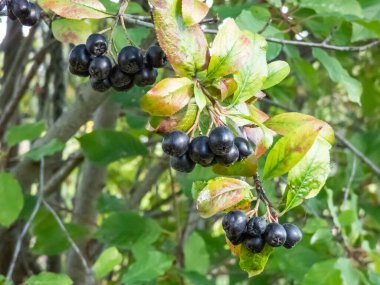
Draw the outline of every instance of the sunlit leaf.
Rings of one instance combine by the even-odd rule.
[[[207,14],[209,10],[209,8],[206,3],[200,0],[182,0],[182,15],[184,23],[188,26],[190,26],[199,23]]]
[[[57,19],[52,22],[52,32],[55,38],[59,41],[64,43],[81,44],[85,43],[88,37],[92,32],[92,30],[90,22],[84,20],[66,19]]]
[[[305,8],[309,8],[315,10],[317,14],[321,14],[324,16],[328,15],[349,16],[353,16],[362,17],[362,8],[357,0],[333,0],[335,1],[327,0],[320,0],[316,1],[312,0],[300,0],[300,6]]]
[[[0,224],[6,227],[10,226],[18,217],[22,209],[24,204],[24,200],[21,187],[17,180],[9,173],[1,172],[0,175]]]
[[[200,111],[203,110],[207,103],[207,101],[206,97],[203,93],[201,89],[196,85],[194,85],[194,97],[197,105]]]
[[[27,157],[33,160],[38,161],[42,159],[43,157],[50,156],[64,149],[65,145],[63,142],[57,139],[53,139],[47,143],[43,145],[32,148],[27,154],[26,152],[26,157]]]
[[[262,88],[263,89],[267,89],[279,83],[289,74],[290,70],[290,68],[287,62],[283,61],[275,61],[268,64],[268,76],[264,82]]]
[[[38,122],[34,123],[29,123],[10,127],[6,134],[6,141],[9,146],[13,146],[24,140],[32,140],[38,138],[42,133],[45,129],[45,124],[42,120]]]
[[[49,284],[60,285],[72,285],[73,281],[65,274],[61,274],[49,272],[42,272],[37,275],[34,275],[29,278],[26,282],[27,285],[45,285]]]
[[[248,273],[249,277],[252,277],[262,273],[265,267],[269,257],[273,249],[273,248],[268,245],[265,245],[264,249],[259,253],[254,253],[247,249],[244,243],[241,247],[239,254],[239,260],[240,258],[239,264],[240,268]]]
[[[108,273],[112,271],[114,267],[122,262],[122,254],[118,251],[116,247],[110,247],[102,252],[96,262],[93,266],[93,270],[98,280],[99,279],[105,277]]]
[[[213,171],[217,174],[227,176],[237,176],[252,177],[257,171],[257,159],[255,155],[254,154],[244,160],[237,162],[231,166],[226,166],[219,164],[214,165],[213,167]]]

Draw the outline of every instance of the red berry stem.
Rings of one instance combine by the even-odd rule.
[[[266,208],[266,213],[267,217],[270,222],[275,221],[273,222],[278,222],[278,214],[274,207],[268,198],[262,185],[258,172],[256,172],[256,173],[253,177],[255,185],[255,188],[258,195],[258,201],[262,201],[264,204]],[[257,203],[254,209],[258,208]]]

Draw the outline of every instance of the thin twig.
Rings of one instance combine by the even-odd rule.
[[[258,195],[258,199],[259,199],[264,203],[267,210],[267,214],[269,221],[273,221],[278,222],[278,215],[274,207],[266,195],[265,191],[261,183],[260,178],[258,173],[257,171],[253,177],[255,185],[255,188]]]

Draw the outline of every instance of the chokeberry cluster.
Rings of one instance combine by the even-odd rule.
[[[229,241],[234,245],[238,245],[242,243],[252,252],[257,253],[261,252],[266,244],[267,244],[273,247],[278,247],[283,246],[289,249],[294,247],[302,238],[302,233],[296,225],[288,223],[282,225],[278,223],[267,223],[265,219],[261,217],[255,217],[248,219],[244,212],[235,210],[225,215],[223,219],[222,226]]]
[[[217,163],[228,166],[233,165],[236,161],[246,159],[252,152],[252,148],[249,142],[245,139],[241,137],[234,137],[233,133],[228,128],[221,126],[212,130],[209,136],[199,136],[193,139],[191,142],[187,134],[181,131],[175,131],[168,134],[164,137],[162,144],[163,151],[170,156],[170,163],[171,167],[180,172],[191,172],[197,163],[204,167],[207,167]]]
[[[8,16],[11,20],[16,20],[18,19],[21,24],[25,26],[32,26],[38,22],[40,18],[41,14],[41,10],[36,4],[28,2],[27,0],[0,0],[0,11],[4,9],[5,6],[7,6]]]
[[[133,87],[133,85],[142,86],[151,85],[155,83],[157,75],[157,68],[163,67],[166,62],[166,56],[162,49],[156,45],[150,47],[147,51],[144,57],[140,49],[133,46],[127,46],[122,49],[118,55],[117,64],[113,65],[110,58],[105,55],[108,49],[108,43],[105,37],[100,34],[93,34],[88,37],[86,44],[81,44],[74,47],[71,52],[69,58],[69,68],[71,73],[76,75],[85,77],[90,76],[90,82],[93,89],[100,92],[104,92],[112,87],[118,91],[126,91]]]

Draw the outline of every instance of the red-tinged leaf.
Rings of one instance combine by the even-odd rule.
[[[57,19],[52,22],[52,32],[55,38],[59,41],[65,43],[81,44],[85,42],[87,38],[92,32],[91,23],[85,20],[65,19]]]
[[[186,26],[190,26],[196,24],[197,24],[202,21],[203,18],[208,14],[209,8],[206,3],[203,2],[199,0],[182,0],[182,14],[184,22]]]
[[[264,168],[264,178],[270,178],[282,175],[289,171],[302,159],[312,146],[318,135],[321,129],[315,129],[310,126],[304,128],[301,130],[296,130],[293,132],[289,133],[278,141],[270,151],[267,156]]]
[[[287,113],[283,113],[275,116],[264,123],[269,128],[282,135],[286,135],[298,129],[301,130],[304,128],[321,129],[320,136],[327,140],[330,144],[334,144],[334,132],[331,126],[325,122],[316,118],[312,116],[294,112]]]
[[[212,45],[212,52],[209,65],[208,67],[207,78],[214,79],[226,76],[232,74],[242,67],[246,58],[250,44],[250,39],[244,36],[233,19],[227,18],[220,27]]]
[[[247,247],[243,244],[240,249],[239,258],[240,258],[239,265],[241,269],[247,272],[249,277],[252,277],[258,275],[263,272],[273,248],[269,245],[265,245],[264,249],[259,253],[254,253],[247,249]]]
[[[56,14],[62,17],[70,19],[84,19],[88,18],[93,19],[99,19],[109,17],[110,15],[106,10],[105,6],[101,2],[97,0],[39,0],[38,3],[41,8],[45,10],[51,10]]]
[[[170,116],[174,114],[180,110],[189,103],[190,100],[193,95],[193,82],[186,78],[166,78],[157,84],[142,97],[141,102],[141,108],[145,111],[154,116]]]
[[[255,154],[257,158],[260,158],[268,149],[269,148],[265,147],[263,142],[264,136],[262,129],[258,127],[254,128],[245,127],[244,129],[246,133],[249,140],[251,141],[256,145]]]
[[[231,243],[226,236],[226,242],[230,249],[231,253],[235,256],[239,256],[242,244],[241,246],[241,244],[237,245],[236,246]]]
[[[223,165],[217,164],[213,166],[213,171],[217,174],[227,176],[235,176],[252,177],[257,171],[257,159],[255,155],[254,154],[252,155],[246,159],[236,163],[231,166],[227,166],[229,167]]]
[[[186,27],[181,16],[181,0],[153,0],[149,2],[153,5],[153,13],[155,24],[157,38],[161,47],[162,47],[166,54],[170,63],[177,74],[177,75],[191,77],[197,72],[207,68],[209,57],[208,44],[205,36],[199,25],[196,24],[189,27]]]
[[[255,106],[251,104],[248,105],[248,106],[250,114],[255,118],[258,122],[263,123],[269,119],[269,116],[264,112]]]

